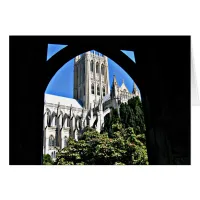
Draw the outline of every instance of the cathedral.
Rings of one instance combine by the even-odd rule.
[[[67,141],[69,137],[73,137],[76,141],[81,135],[85,127],[87,126],[95,128],[99,132],[101,131],[104,125],[104,119],[106,115],[110,113],[112,107],[118,110],[118,114],[120,115],[119,110],[120,104],[126,102],[130,99],[137,96],[141,99],[139,91],[134,83],[134,85],[132,93],[128,90],[124,82],[119,86],[114,75],[112,85],[110,89],[108,58],[104,55],[93,52],[87,52],[74,58],[74,86],[73,90],[74,98],[69,98],[46,94],[44,100],[44,123],[43,130],[44,134],[43,143],[43,154],[47,154],[51,155],[52,159],[56,158],[56,147],[61,149],[67,146]]]

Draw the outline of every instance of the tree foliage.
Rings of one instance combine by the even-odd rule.
[[[104,119],[104,128],[102,132],[106,132],[110,135],[113,131],[112,126],[113,124],[120,123],[121,120],[120,119],[118,113],[116,109],[111,108],[111,113],[107,114]]]
[[[126,128],[129,127],[133,127],[134,130],[136,134],[138,134],[145,133],[146,129],[144,119],[144,115],[141,101],[140,101],[139,97],[136,97],[129,100],[128,99],[128,103],[122,103],[120,107],[120,116],[121,122]]]
[[[43,165],[52,165],[53,163],[51,156],[48,154],[44,154],[43,157]]]
[[[148,164],[148,160],[146,147],[144,134],[136,135],[134,132],[133,128],[123,128],[122,124],[112,124],[113,132],[109,137],[108,133],[98,133],[95,129],[89,128],[84,132],[82,137],[77,141],[71,138],[70,138],[68,142],[68,146],[63,149],[58,151],[57,156],[57,160],[56,158],[55,164],[60,165],[121,165],[144,164]]]

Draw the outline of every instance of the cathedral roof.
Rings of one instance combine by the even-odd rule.
[[[103,99],[103,103],[109,100],[110,98],[110,94],[109,93],[105,95]]]
[[[82,106],[78,103],[79,102],[75,99],[64,97],[54,95],[46,94],[45,95],[45,103],[49,103],[56,104],[60,103],[60,105],[69,106],[73,105],[71,106],[77,108],[82,108]]]
[[[129,91],[126,86],[124,82],[124,80],[120,88],[122,90],[124,90],[125,89],[128,93]]]

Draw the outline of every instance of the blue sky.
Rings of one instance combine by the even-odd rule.
[[[45,93],[60,96],[71,98],[73,98],[73,75],[74,59],[72,59],[62,66],[56,73],[52,78],[47,87]],[[129,91],[132,92],[133,88],[133,79],[116,63],[112,60],[108,58],[109,73],[110,85],[111,87],[113,79],[113,75],[115,75],[118,83],[121,87],[123,80]],[[67,45],[48,45],[47,56],[47,60],[56,53]],[[129,51],[124,51],[124,53],[128,56],[135,62],[134,53]]]
[[[47,53],[47,60],[49,60],[52,56],[65,47],[69,45],[52,44],[48,44]]]

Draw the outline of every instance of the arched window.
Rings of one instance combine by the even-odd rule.
[[[47,114],[47,126],[50,127],[51,126],[51,122],[50,117],[51,119],[50,115]]]
[[[67,136],[65,136],[64,139],[64,147],[68,146],[67,145]]]
[[[64,112],[60,111],[59,120],[58,118],[58,123],[61,127],[63,123],[63,113]]]
[[[97,89],[97,95],[100,95],[100,88],[98,84]]]
[[[50,127],[51,125],[51,113],[49,109],[47,109],[47,126]]]
[[[103,87],[103,96],[105,96],[105,87]]]
[[[62,124],[64,128],[67,128],[68,126],[68,117],[66,113],[65,113],[63,117],[63,121]]]
[[[93,72],[93,60],[91,60],[90,65],[90,71]]]
[[[101,68],[101,74],[104,75],[104,65],[102,63]]]
[[[75,127],[78,129],[80,129],[80,118],[78,116],[75,120]]]
[[[70,118],[68,117],[66,118],[67,122],[67,127],[70,127]]]
[[[94,84],[92,82],[91,87],[91,93],[94,94]]]
[[[124,89],[124,98],[126,98],[126,89]]]
[[[53,153],[52,151],[51,156],[53,159]]]
[[[77,129],[77,118],[75,118],[75,129]]]
[[[96,73],[99,73],[99,63],[97,61],[96,66]]]
[[[79,125],[78,123],[79,129],[81,129],[82,123],[80,118],[79,120]]]
[[[56,117],[57,117],[55,112],[53,112],[51,118],[52,122],[51,120],[51,125],[54,126],[56,126],[56,120],[57,122]]]
[[[54,141],[55,143],[54,138],[52,135],[49,137],[49,147],[53,147],[54,145]]]
[[[89,126],[89,122],[90,122],[89,118],[87,116],[87,126]]]

